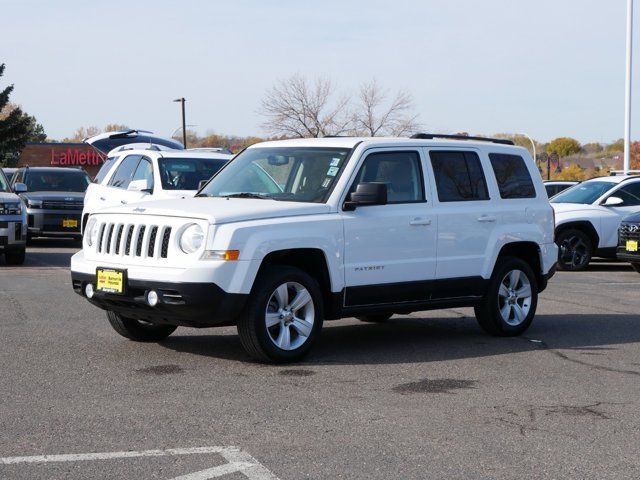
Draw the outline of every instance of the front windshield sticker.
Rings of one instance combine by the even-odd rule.
[[[340,158],[333,158],[330,163],[330,166],[334,167],[339,165],[341,160]]]
[[[327,188],[331,183],[332,179],[330,177],[326,177],[322,185],[322,188]]]
[[[334,177],[338,172],[339,171],[339,167],[335,166],[333,166],[329,168],[326,175]]]

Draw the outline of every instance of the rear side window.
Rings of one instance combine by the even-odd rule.
[[[439,201],[446,202],[488,200],[489,197],[485,178],[478,155],[474,152],[452,151],[433,151],[429,153],[434,173]]]
[[[109,185],[114,187],[127,189],[133,174],[141,157],[140,155],[128,155],[121,163],[110,180]]]
[[[490,153],[489,157],[498,185],[501,199],[533,198],[537,195],[530,175],[523,158],[519,155]]]

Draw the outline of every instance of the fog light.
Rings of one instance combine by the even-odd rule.
[[[94,288],[92,284],[91,283],[87,283],[85,287],[85,294],[88,299],[91,299],[94,295]]]
[[[158,304],[159,300],[159,297],[156,291],[152,290],[147,293],[147,302],[149,306],[154,307]]]

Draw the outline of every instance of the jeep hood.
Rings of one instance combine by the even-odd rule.
[[[600,212],[602,209],[602,207],[590,204],[559,203],[551,203],[551,205],[557,215],[574,212],[581,212],[585,213],[590,212]]]
[[[266,199],[248,199],[226,198],[196,197],[194,198],[181,198],[166,200],[149,201],[104,209],[97,213],[148,215],[203,219],[216,224],[293,216],[329,213],[332,209],[326,204],[291,202]]]

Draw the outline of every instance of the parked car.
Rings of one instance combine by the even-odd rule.
[[[558,269],[576,271],[586,269],[592,257],[616,258],[616,249],[618,245],[618,231],[622,218],[640,209],[640,176],[624,175],[617,175],[592,179],[578,184],[560,193],[550,200],[555,212],[556,223],[555,236],[559,250]]]
[[[621,223],[618,232],[618,237],[617,258],[630,263],[634,270],[640,273],[640,210],[636,213],[625,217]]]
[[[85,170],[78,168],[48,167],[22,167],[15,173],[12,182],[14,190],[19,192],[27,208],[28,239],[36,237],[69,237],[81,240],[80,224],[85,192],[91,181]]]
[[[4,254],[6,263],[12,265],[16,265],[23,264],[25,259],[27,230],[26,215],[26,210],[20,197],[12,191],[10,184],[2,169],[0,172],[0,254]]]
[[[105,155],[118,147],[126,145],[132,147],[144,148],[150,145],[156,145],[176,150],[183,150],[184,146],[180,143],[174,140],[158,136],[149,131],[133,129],[111,132],[106,132],[90,137],[84,139],[83,142],[92,146]]]
[[[277,141],[253,145],[238,155],[194,197],[116,206],[90,215],[85,231],[82,251],[71,257],[72,288],[106,312],[109,322],[119,334],[136,341],[160,341],[172,333],[178,325],[197,327],[237,324],[242,345],[250,355],[265,361],[292,361],[307,353],[317,338],[324,320],[355,316],[366,321],[385,321],[393,315],[435,308],[474,307],[479,326],[491,334],[505,336],[522,334],[534,319],[538,296],[553,273],[558,250],[553,241],[553,213],[536,167],[527,150],[504,140],[471,141],[469,136],[449,140],[422,133],[412,138],[332,138]]]
[[[557,194],[579,183],[580,182],[574,181],[545,181],[544,184],[548,197],[551,198]]]
[[[5,175],[7,181],[8,180],[10,183],[14,174],[17,170],[17,168],[15,168],[3,167],[2,170]]]
[[[160,199],[190,197],[196,193],[202,181],[207,181],[225,165],[233,156],[221,153],[204,153],[185,150],[131,149],[124,149],[109,155],[110,165],[105,164],[96,177],[96,183],[92,183],[87,189],[82,217],[84,226],[89,215],[101,209],[112,206]],[[105,174],[102,169],[107,169]]]

